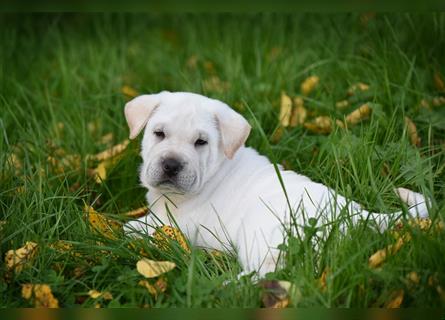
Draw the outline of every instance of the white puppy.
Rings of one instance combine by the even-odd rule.
[[[222,102],[196,94],[180,92],[172,93],[166,91],[156,94],[139,96],[125,105],[125,114],[130,130],[130,138],[134,139],[145,127],[141,153],[143,160],[140,172],[140,181],[148,189],[147,198],[150,208],[150,214],[125,225],[126,233],[151,234],[157,225],[176,223],[187,236],[193,245],[222,250],[235,247],[244,272],[257,271],[260,276],[275,269],[279,251],[276,247],[285,241],[285,229],[293,222],[300,226],[304,225],[308,218],[315,218],[319,227],[346,215],[353,223],[363,220],[371,220],[381,229],[385,229],[392,215],[370,213],[362,209],[360,205],[337,194],[331,189],[304,176],[278,167],[284,188],[274,167],[267,158],[258,154],[254,149],[243,147],[251,128],[244,118]],[[408,210],[411,215],[427,216],[427,209],[422,195],[401,188],[396,190],[404,201],[413,207]]]

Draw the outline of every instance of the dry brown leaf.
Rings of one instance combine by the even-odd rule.
[[[49,285],[45,284],[22,284],[22,297],[28,300],[32,298],[34,302],[35,307],[42,308],[59,308],[58,300],[54,296]]]
[[[191,69],[196,69],[198,64],[198,59],[197,55],[193,55],[189,57],[186,62],[186,66]]]
[[[99,141],[101,144],[105,144],[108,145],[112,143],[114,139],[114,134],[110,132],[110,133],[103,135],[99,140]]]
[[[368,118],[371,114],[372,110],[368,104],[365,104],[353,111],[348,115],[346,117],[346,123],[353,125],[354,125]]]
[[[433,98],[431,102],[434,107],[438,107],[444,105],[445,105],[445,97],[437,97]]]
[[[307,116],[307,111],[304,106],[304,101],[301,97],[297,97],[295,98],[294,99],[294,108],[293,108],[291,117],[290,122],[290,126],[293,127],[303,125],[306,120]]]
[[[129,98],[133,98],[139,95],[139,93],[133,88],[127,85],[124,85],[121,89],[122,94]]]
[[[332,120],[330,117],[326,116],[319,116],[312,120],[312,122],[308,122],[304,123],[304,127],[310,131],[314,133],[316,133],[327,134],[331,132],[333,128],[332,124]]]
[[[122,225],[120,222],[107,218],[102,214],[95,211],[93,207],[86,205],[84,211],[88,216],[88,220],[90,225],[93,229],[109,239],[116,239],[116,233],[122,231]]]
[[[230,86],[231,85],[227,82],[222,80],[217,76],[215,75],[203,80],[203,87],[205,91],[219,93],[223,93],[229,90]]]
[[[344,109],[348,107],[349,105],[349,101],[347,100],[341,100],[343,101],[338,101],[336,104],[336,108],[339,109]]]
[[[162,226],[161,228],[157,229],[153,236],[153,237],[156,241],[159,247],[164,250],[168,250],[169,246],[168,245],[168,241],[171,240],[176,241],[185,251],[190,253],[191,251],[186,241],[184,236],[181,231],[177,229],[170,226]]]
[[[286,127],[289,126],[290,122],[290,118],[292,113],[292,101],[290,97],[283,91],[281,94],[280,111],[279,118],[279,122],[282,127]]]
[[[349,88],[347,92],[348,96],[352,96],[358,91],[364,92],[369,90],[369,85],[368,85],[364,83],[359,82],[359,83],[354,84]]]
[[[35,256],[37,252],[38,245],[36,243],[28,241],[24,246],[18,249],[14,250],[10,250],[6,253],[5,258],[5,262],[7,270],[12,270],[18,273],[22,271],[24,267],[27,267]]]
[[[271,138],[271,141],[274,143],[278,143],[281,139],[283,135],[285,129],[284,128],[280,126],[274,132]]]
[[[130,142],[128,139],[127,139],[122,142],[118,144],[113,146],[108,149],[94,155],[90,155],[86,157],[90,160],[101,161],[103,161],[108,160],[115,157],[125,151],[128,146]]]
[[[146,288],[150,295],[157,297],[158,294],[161,293],[165,292],[167,289],[167,282],[161,276],[153,285],[147,280],[146,279],[142,280],[140,280],[138,284],[141,286]]]
[[[163,274],[172,270],[176,267],[175,263],[168,261],[156,261],[145,258],[144,258],[140,260],[139,260],[136,265],[137,271],[142,275],[147,278],[152,278],[157,277]]]
[[[98,291],[93,289],[94,290],[89,290],[88,295],[93,299],[103,298],[105,300],[112,300],[113,298],[112,294],[109,291],[101,292]]]
[[[142,217],[148,214],[148,208],[147,206],[143,206],[143,207],[138,208],[127,212],[123,214],[124,216],[135,219]]]
[[[325,268],[325,269],[322,274],[320,278],[319,279],[319,286],[322,292],[325,292],[327,288],[327,278],[330,272],[329,268]]]
[[[445,83],[440,73],[439,72],[435,72],[434,77],[434,83],[437,90],[441,92],[445,92]]]
[[[417,285],[420,283],[420,278],[418,274],[416,272],[412,271],[413,272],[408,273],[407,278],[412,284]]]
[[[320,80],[318,76],[311,76],[306,79],[305,79],[301,85],[301,92],[304,96],[308,96],[316,87],[318,85],[319,81]]]
[[[407,129],[407,132],[409,136],[411,144],[415,146],[420,146],[421,139],[420,138],[418,135],[417,131],[416,126],[412,120],[409,117],[405,117],[404,122],[405,120],[405,125]]]
[[[289,281],[266,280],[262,280],[259,285],[263,290],[262,296],[261,300],[265,308],[285,308],[289,305],[290,301],[290,292],[292,289],[292,285]]]
[[[389,300],[385,303],[385,308],[400,308],[401,304],[403,303],[404,295],[404,291],[405,290],[401,289],[391,293],[390,296]]]
[[[376,252],[369,258],[368,263],[369,267],[372,268],[376,268],[378,267],[385,262],[386,258],[390,255],[393,255],[397,253],[403,245],[409,238],[404,237],[399,237],[394,245],[390,245],[383,249],[381,249]]]

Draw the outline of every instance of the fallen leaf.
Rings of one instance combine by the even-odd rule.
[[[404,291],[405,290],[401,289],[391,293],[390,296],[389,300],[385,303],[385,308],[400,308],[404,298]]]
[[[417,285],[420,283],[420,278],[418,274],[416,272],[412,271],[413,272],[408,273],[407,278],[412,284]]]
[[[417,131],[416,126],[412,120],[408,117],[406,117],[404,118],[405,122],[405,125],[407,129],[407,131],[411,144],[415,146],[420,146],[421,139],[420,138],[418,135]]]
[[[292,113],[292,101],[290,97],[284,92],[282,92],[281,95],[280,109],[279,120],[281,127],[285,127],[289,126],[290,122],[290,118]]]
[[[203,87],[205,91],[219,93],[223,93],[229,90],[230,86],[229,82],[223,81],[217,76],[215,75],[203,80]]]
[[[103,135],[99,140],[100,143],[103,144],[107,144],[105,145],[111,144],[114,139],[114,134],[110,132],[110,133]]]
[[[140,280],[138,284],[141,286],[146,288],[150,295],[152,295],[155,297],[157,297],[159,293],[164,293],[167,289],[167,282],[161,276],[153,285],[147,280],[146,279],[142,280]]]
[[[124,85],[121,89],[122,94],[123,94],[129,98],[133,98],[139,95],[139,94],[136,90],[129,86],[128,85]]]
[[[29,266],[30,262],[35,256],[37,252],[37,244],[33,242],[27,241],[24,246],[16,250],[10,250],[6,253],[5,258],[5,263],[8,270],[13,270],[17,273],[22,272],[23,268]]]
[[[54,296],[49,285],[45,284],[22,284],[22,297],[28,300],[32,298],[34,302],[35,307],[40,308],[59,308],[58,300]]]
[[[312,120],[312,122],[308,122],[304,123],[304,127],[310,131],[316,133],[326,134],[330,133],[333,129],[333,122],[331,118],[327,116],[319,116]],[[340,120],[336,120],[335,124],[343,129],[344,125]]]
[[[349,124],[354,125],[368,118],[371,114],[372,110],[368,104],[365,104],[353,111],[348,115],[346,117],[345,122]]]
[[[304,124],[305,121],[307,117],[307,111],[304,106],[304,101],[301,97],[298,97],[294,98],[294,106],[290,120],[290,126],[293,127],[298,126]]]
[[[330,272],[329,268],[325,268],[320,278],[319,279],[319,286],[322,292],[325,292],[327,288],[327,279],[328,275]]]
[[[110,239],[116,239],[116,233],[122,231],[122,225],[120,222],[107,218],[102,214],[95,211],[93,207],[86,205],[84,211],[88,216],[88,220],[91,227],[96,231],[106,237]]]
[[[186,66],[191,69],[196,69],[198,64],[198,57],[195,55],[193,55],[189,57],[186,62]]]
[[[214,65],[213,62],[206,60],[203,64],[203,66],[205,70],[208,74],[216,74],[216,70]]]
[[[283,135],[284,131],[284,128],[280,126],[274,131],[273,135],[272,133],[271,141],[274,143],[278,143],[281,139]]]
[[[343,101],[338,101],[336,104],[336,108],[339,109],[344,109],[348,107],[349,105],[349,101],[347,100],[341,100]]]
[[[162,226],[161,228],[157,229],[153,236],[153,237],[156,241],[158,245],[161,249],[166,250],[169,248],[168,243],[169,239],[177,242],[186,252],[190,253],[191,251],[186,241],[184,236],[181,231],[177,229],[170,226]]]
[[[396,254],[398,252],[405,242],[406,237],[400,237],[396,242],[394,245],[390,245],[385,248],[386,249],[381,249],[376,252],[369,258],[368,263],[369,267],[372,268],[376,268],[383,264],[388,256]]]
[[[306,79],[305,79],[301,85],[301,92],[304,96],[308,96],[317,86],[319,82],[319,77],[317,76],[311,76]]]
[[[140,260],[139,260],[136,265],[137,271],[142,275],[147,278],[152,278],[157,277],[165,273],[170,271],[176,267],[175,263],[168,261],[156,261],[145,258],[144,258]]]
[[[130,142],[127,138],[126,140],[103,151],[94,155],[88,155],[87,157],[89,160],[102,161],[108,160],[114,157],[115,157],[125,151],[128,146]]]
[[[269,308],[286,308],[290,302],[291,292],[293,289],[293,284],[287,281],[267,280],[262,280],[259,285],[263,290],[261,299],[264,307]]]
[[[99,291],[92,289],[94,290],[89,290],[88,295],[93,299],[103,298],[105,300],[112,300],[113,298],[112,294],[111,293],[107,291],[103,292],[99,292]]]
[[[444,105],[445,105],[445,97],[437,97],[433,98],[431,102],[434,107],[438,107]]]
[[[435,72],[434,77],[434,83],[437,90],[441,92],[445,92],[445,83],[440,73],[439,72]]]
[[[9,154],[6,160],[6,163],[10,163],[8,164],[13,168],[14,168],[15,175],[20,175],[21,172],[23,168],[23,164],[21,160],[18,155],[14,152]]]
[[[352,85],[351,85],[347,92],[348,96],[352,96],[358,91],[364,92],[369,90],[369,85],[360,82]]]
[[[431,107],[429,102],[427,101],[429,100],[423,99],[422,99],[420,103],[420,107],[423,108],[430,110],[431,110]]]
[[[106,180],[107,176],[107,165],[108,167],[107,161],[104,161],[100,163],[99,164],[92,172],[94,176],[95,181],[97,184],[101,184],[102,182]]]
[[[127,212],[123,214],[124,216],[135,219],[142,217],[148,214],[148,208],[147,206],[143,206],[143,207],[138,208]]]

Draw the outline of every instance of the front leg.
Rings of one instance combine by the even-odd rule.
[[[126,235],[132,237],[137,238],[145,236],[151,235],[155,232],[157,224],[150,215],[149,213],[148,215],[147,215],[136,220],[133,220],[128,222],[124,224],[123,228]]]

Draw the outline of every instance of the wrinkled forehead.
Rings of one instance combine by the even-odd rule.
[[[206,132],[210,135],[216,128],[216,120],[215,115],[206,103],[205,99],[187,98],[175,98],[169,99],[165,99],[157,108],[149,122],[149,127],[154,128],[159,127],[159,129],[174,130],[174,133],[193,134],[197,132]]]

